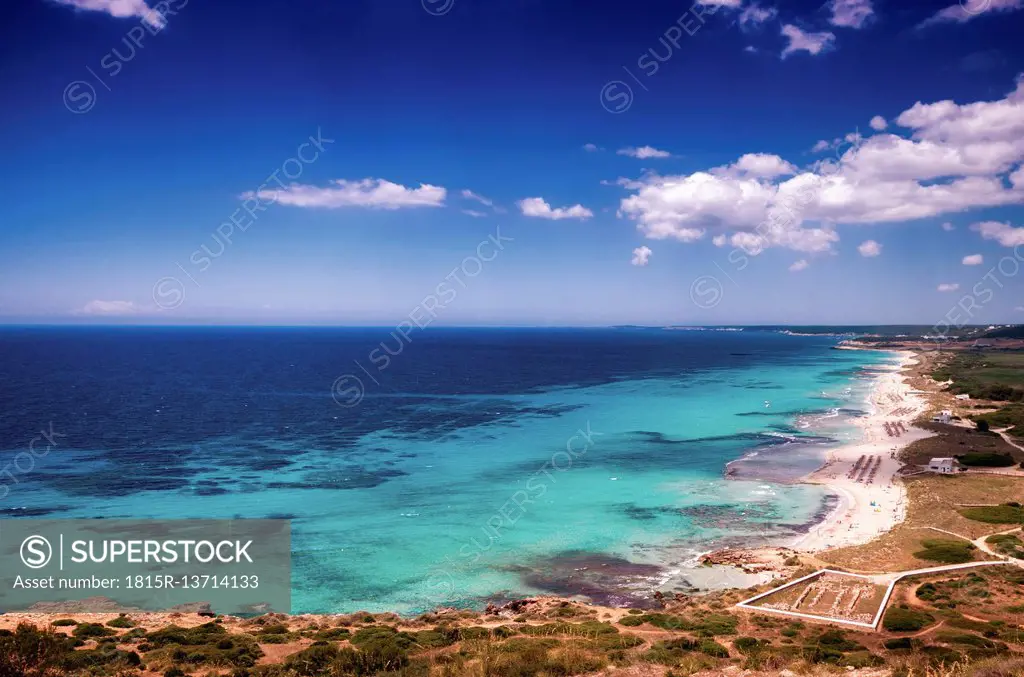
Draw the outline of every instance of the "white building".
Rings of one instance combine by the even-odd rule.
[[[936,415],[932,417],[932,422],[938,422],[947,424],[950,423],[952,416],[952,412],[948,410],[942,410]]]
[[[963,469],[955,458],[932,458],[927,466],[930,471],[942,474],[953,474],[964,471]]]
[[[955,399],[960,400],[969,400],[970,398],[969,394],[959,394],[955,396]]]

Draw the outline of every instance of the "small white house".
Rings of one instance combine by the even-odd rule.
[[[950,423],[952,416],[952,412],[949,410],[942,410],[936,415],[932,417],[932,421],[946,424]]]
[[[966,394],[959,394],[955,396],[955,399],[960,400],[969,400],[970,398],[969,394],[964,393]]]
[[[953,474],[964,471],[963,469],[955,458],[932,458],[927,466],[930,471],[942,474]]]

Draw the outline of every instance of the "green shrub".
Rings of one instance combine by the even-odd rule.
[[[700,652],[715,658],[729,658],[729,652],[726,647],[711,639],[704,639],[700,641],[699,648]]]
[[[678,638],[676,639],[656,642],[653,647],[643,654],[641,658],[646,661],[667,665],[675,665],[686,655],[698,649],[698,643],[692,640],[684,638]]]
[[[61,627],[74,626],[78,625],[78,622],[72,619],[59,619],[52,622],[51,625],[55,627]]]
[[[311,646],[287,657],[284,662],[285,667],[289,668],[299,675],[310,677],[323,673],[337,658],[339,653],[338,647],[325,643],[316,643]]]
[[[906,649],[908,650],[913,648],[913,639],[906,637],[903,637],[886,640],[883,644],[884,648],[891,650],[901,650]]]
[[[972,520],[995,524],[1019,524],[1024,522],[1024,509],[1018,506],[1004,505],[998,506],[990,506],[966,508],[959,511],[962,516]]]
[[[138,624],[123,614],[116,618],[108,621],[106,625],[113,628],[133,628]]]
[[[956,456],[957,460],[965,467],[1009,467],[1017,464],[1012,455],[1008,453],[988,452],[970,452],[966,454]]]
[[[139,646],[139,650],[147,653],[147,662],[151,656],[158,660],[169,660],[181,664],[244,667],[252,667],[263,654],[254,638],[248,634],[230,634],[219,624],[210,622],[190,629],[172,625],[150,633],[145,636],[145,643]]]
[[[893,632],[910,632],[919,630],[933,623],[935,618],[927,613],[919,611],[897,607],[890,607],[886,612],[882,623],[884,629]]]
[[[339,640],[348,638],[352,633],[346,628],[334,627],[336,628],[327,628],[317,631],[313,636],[314,640],[322,641]]]
[[[829,647],[838,651],[845,652],[862,650],[865,648],[856,642],[847,639],[843,631],[836,629],[828,629],[816,638],[817,644]]]
[[[952,564],[972,561],[975,548],[972,544],[966,541],[958,541],[939,539],[922,540],[924,549],[913,553],[914,557],[924,560]]]
[[[73,651],[73,641],[65,636],[50,629],[40,630],[34,626],[22,623],[13,631],[0,631],[0,676],[20,677],[24,675],[37,675],[41,677],[53,674],[59,674],[59,669],[63,662]]]
[[[79,623],[72,632],[73,636],[83,639],[112,636],[117,632],[97,623]]]

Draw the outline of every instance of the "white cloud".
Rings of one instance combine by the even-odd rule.
[[[748,45],[742,50],[748,53],[756,53],[759,51],[755,47],[751,45]]]
[[[524,198],[517,203],[521,210],[522,214],[526,216],[553,220],[572,219],[579,219],[583,220],[593,216],[593,212],[579,204],[567,207],[553,209],[545,200],[539,197]]]
[[[925,180],[961,176],[990,176],[1007,172],[1024,154],[1024,138],[1013,141],[997,141],[983,140],[961,143],[927,140],[910,140],[891,134],[879,134],[869,138],[843,157],[843,162],[851,172],[887,180]]]
[[[662,158],[670,158],[672,154],[667,151],[657,149],[648,145],[636,148],[629,147],[618,150],[617,154],[631,157],[639,159]]]
[[[467,209],[463,209],[462,212],[463,213],[476,218],[483,218],[487,216],[487,214],[476,210]]]
[[[494,205],[493,201],[468,189],[463,189],[461,192],[461,196],[465,199],[474,200],[488,207],[493,207]]]
[[[77,314],[118,316],[119,315],[131,315],[139,312],[139,308],[132,302],[128,301],[115,300],[111,301],[99,300],[94,300],[89,302],[82,308],[76,312]]]
[[[962,264],[970,266],[979,265],[983,263],[983,254],[975,254],[966,256],[962,260]]]
[[[270,189],[244,193],[241,199],[250,199],[254,197],[284,205],[308,208],[324,208],[333,209],[347,207],[357,207],[392,210],[414,207],[439,207],[444,205],[446,188],[424,184],[414,189],[382,179],[368,178],[356,181],[341,179],[332,181],[327,188],[293,183],[286,188],[277,190]]]
[[[602,150],[600,147],[595,144],[591,143],[585,143],[582,148],[588,152],[596,152]]]
[[[713,174],[728,176],[760,178],[772,179],[780,176],[791,175],[797,173],[797,168],[777,155],[761,153],[749,153],[742,156],[733,164],[711,170]]]
[[[871,0],[831,0],[829,5],[832,15],[830,21],[832,25],[857,29],[863,27],[865,23],[874,13]]]
[[[676,239],[688,243],[706,236],[758,251],[767,247],[783,247],[805,252],[829,251],[840,238],[834,229],[840,225],[902,222],[965,212],[972,209],[1024,203],[1024,96],[1019,88],[1003,99],[958,105],[952,102],[918,103],[899,115],[897,124],[914,130],[912,139],[884,133],[863,139],[855,132],[820,146],[835,147],[835,159],[798,169],[779,156],[750,153],[731,164],[680,175],[648,175],[625,186],[632,193],[620,201],[619,215],[634,221],[641,232],[651,239]],[[1007,171],[1020,180],[1007,182]]]
[[[834,45],[835,37],[831,32],[819,32],[813,33],[805,32],[793,24],[785,24],[780,33],[788,39],[788,43],[780,55],[785,58],[789,55],[801,51],[805,51],[812,55],[817,55]]]
[[[877,131],[881,131],[887,128],[888,124],[885,118],[881,116],[877,115],[871,119],[869,124],[871,128]]]
[[[949,232],[955,230],[955,226],[952,223],[948,222],[944,222],[941,226],[944,231]]]
[[[858,246],[858,252],[865,257],[876,257],[880,255],[882,247],[879,243],[873,240],[867,240]]]
[[[1024,0],[962,0],[957,4],[951,5],[940,11],[920,24],[919,27],[924,27],[932,24],[949,22],[964,23],[980,17],[988,13],[1011,12],[1024,8]]]
[[[1014,309],[1015,311],[1020,312],[1024,312],[1024,306],[1015,306]]]
[[[818,153],[823,152],[830,149],[832,146],[831,142],[824,140],[820,140],[812,147],[811,152],[814,153]]]
[[[778,10],[773,7],[762,7],[756,4],[749,4],[741,13],[739,17],[739,24],[742,29],[752,28],[771,20],[777,16]]]
[[[794,272],[798,272],[806,269],[809,265],[808,261],[804,259],[800,259],[792,264],[789,268],[789,271]]]
[[[633,254],[631,264],[635,266],[646,266],[652,253],[652,250],[646,246],[642,246],[633,250]]]
[[[989,221],[972,224],[971,229],[980,233],[983,239],[994,240],[1003,246],[1008,247],[1015,247],[1020,245],[1024,245],[1024,227],[1017,228],[1013,227],[1008,223],[1002,223],[994,221]]]
[[[147,24],[156,29],[163,29],[166,25],[166,20],[162,14],[150,8],[144,0],[55,0],[57,3],[83,10],[104,12],[116,18],[128,18],[137,17]]]
[[[897,123],[913,130],[913,138],[963,146],[979,143],[1008,143],[1019,149],[1024,137],[1024,78],[1018,77],[1015,89],[1003,99],[959,105],[949,99],[929,104],[917,103],[897,117]]]
[[[955,291],[959,289],[959,284],[953,283],[943,283],[938,285],[937,291],[942,292],[950,292]]]

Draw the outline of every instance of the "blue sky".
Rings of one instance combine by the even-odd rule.
[[[702,5],[651,0],[634,7],[600,0],[304,0],[287,3],[180,0],[17,0],[0,8],[0,77],[5,95],[0,143],[8,169],[0,212],[0,322],[327,324],[394,324],[415,314],[436,325],[785,324],[1024,322],[1024,173],[1023,0],[868,1],[709,0]]]

